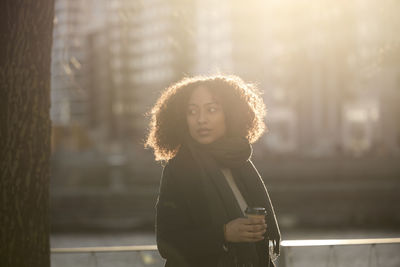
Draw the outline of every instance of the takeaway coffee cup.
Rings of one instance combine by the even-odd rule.
[[[245,216],[246,214],[247,218],[265,218],[267,212],[266,212],[265,208],[261,207],[247,207],[245,211]]]
[[[245,215],[249,218],[265,218],[265,217],[267,213],[265,208],[261,207],[247,207],[245,211]]]

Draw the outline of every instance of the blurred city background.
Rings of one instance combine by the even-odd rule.
[[[284,0],[248,0],[55,0],[55,13],[52,58],[51,101],[52,132],[51,203],[52,245],[85,245],[83,235],[98,236],[98,246],[107,242],[99,236],[110,234],[115,243],[154,243],[154,209],[162,168],[161,164],[154,162],[152,152],[143,148],[149,118],[146,114],[165,87],[189,75],[222,73],[238,75],[246,81],[256,83],[262,92],[268,111],[266,119],[268,131],[254,146],[253,160],[269,189],[285,239],[291,237],[308,239],[300,233],[318,232],[323,233],[346,231],[345,237],[366,236],[371,233],[387,236],[400,231],[400,63],[400,2],[395,0],[357,0],[345,1],[323,0],[298,1]],[[117,231],[122,239],[115,240]],[[68,236],[76,241],[65,241]],[[129,242],[121,236],[130,236]]]

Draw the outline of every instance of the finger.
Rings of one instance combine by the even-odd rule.
[[[260,224],[254,225],[254,224],[252,225],[245,225],[241,226],[241,231],[254,232],[260,232],[266,230],[266,225],[264,224]]]
[[[248,217],[248,224],[265,224],[265,219],[264,217],[258,218],[254,217],[250,217],[249,219]]]
[[[240,235],[241,238],[244,239],[255,241],[261,240],[265,238],[264,237],[265,232],[263,231],[261,232],[242,232]]]
[[[255,225],[259,231],[266,230],[267,229],[267,225],[266,224],[262,224],[260,225]]]
[[[257,231],[253,232],[250,232],[255,234],[257,235],[262,236],[266,233],[266,230],[264,229],[262,230]]]
[[[236,218],[237,223],[243,225],[250,224],[249,219],[247,218],[238,218],[237,220]]]
[[[245,224],[250,225],[260,225],[265,224],[265,220],[258,218],[251,218],[247,219],[247,220]]]
[[[254,239],[254,240],[258,239],[262,239],[264,238],[263,234],[265,233],[261,232],[245,232],[240,235],[244,238],[250,239]]]
[[[245,231],[241,232],[241,235],[249,237],[260,236],[260,237],[265,235],[264,234],[268,231],[265,229],[261,230],[253,231]]]
[[[243,225],[241,226],[241,230],[244,232],[251,232],[255,231],[252,229],[254,229],[254,225],[250,225],[250,224],[248,225]]]
[[[238,231],[241,232],[258,232],[262,230],[259,225],[241,225],[238,227]]]

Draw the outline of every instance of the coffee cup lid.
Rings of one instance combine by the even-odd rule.
[[[246,214],[259,215],[266,215],[266,211],[264,207],[247,207],[245,211]]]

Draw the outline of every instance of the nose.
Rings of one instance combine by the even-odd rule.
[[[198,124],[202,124],[206,123],[207,120],[206,115],[204,111],[200,111],[198,114],[197,120]]]

